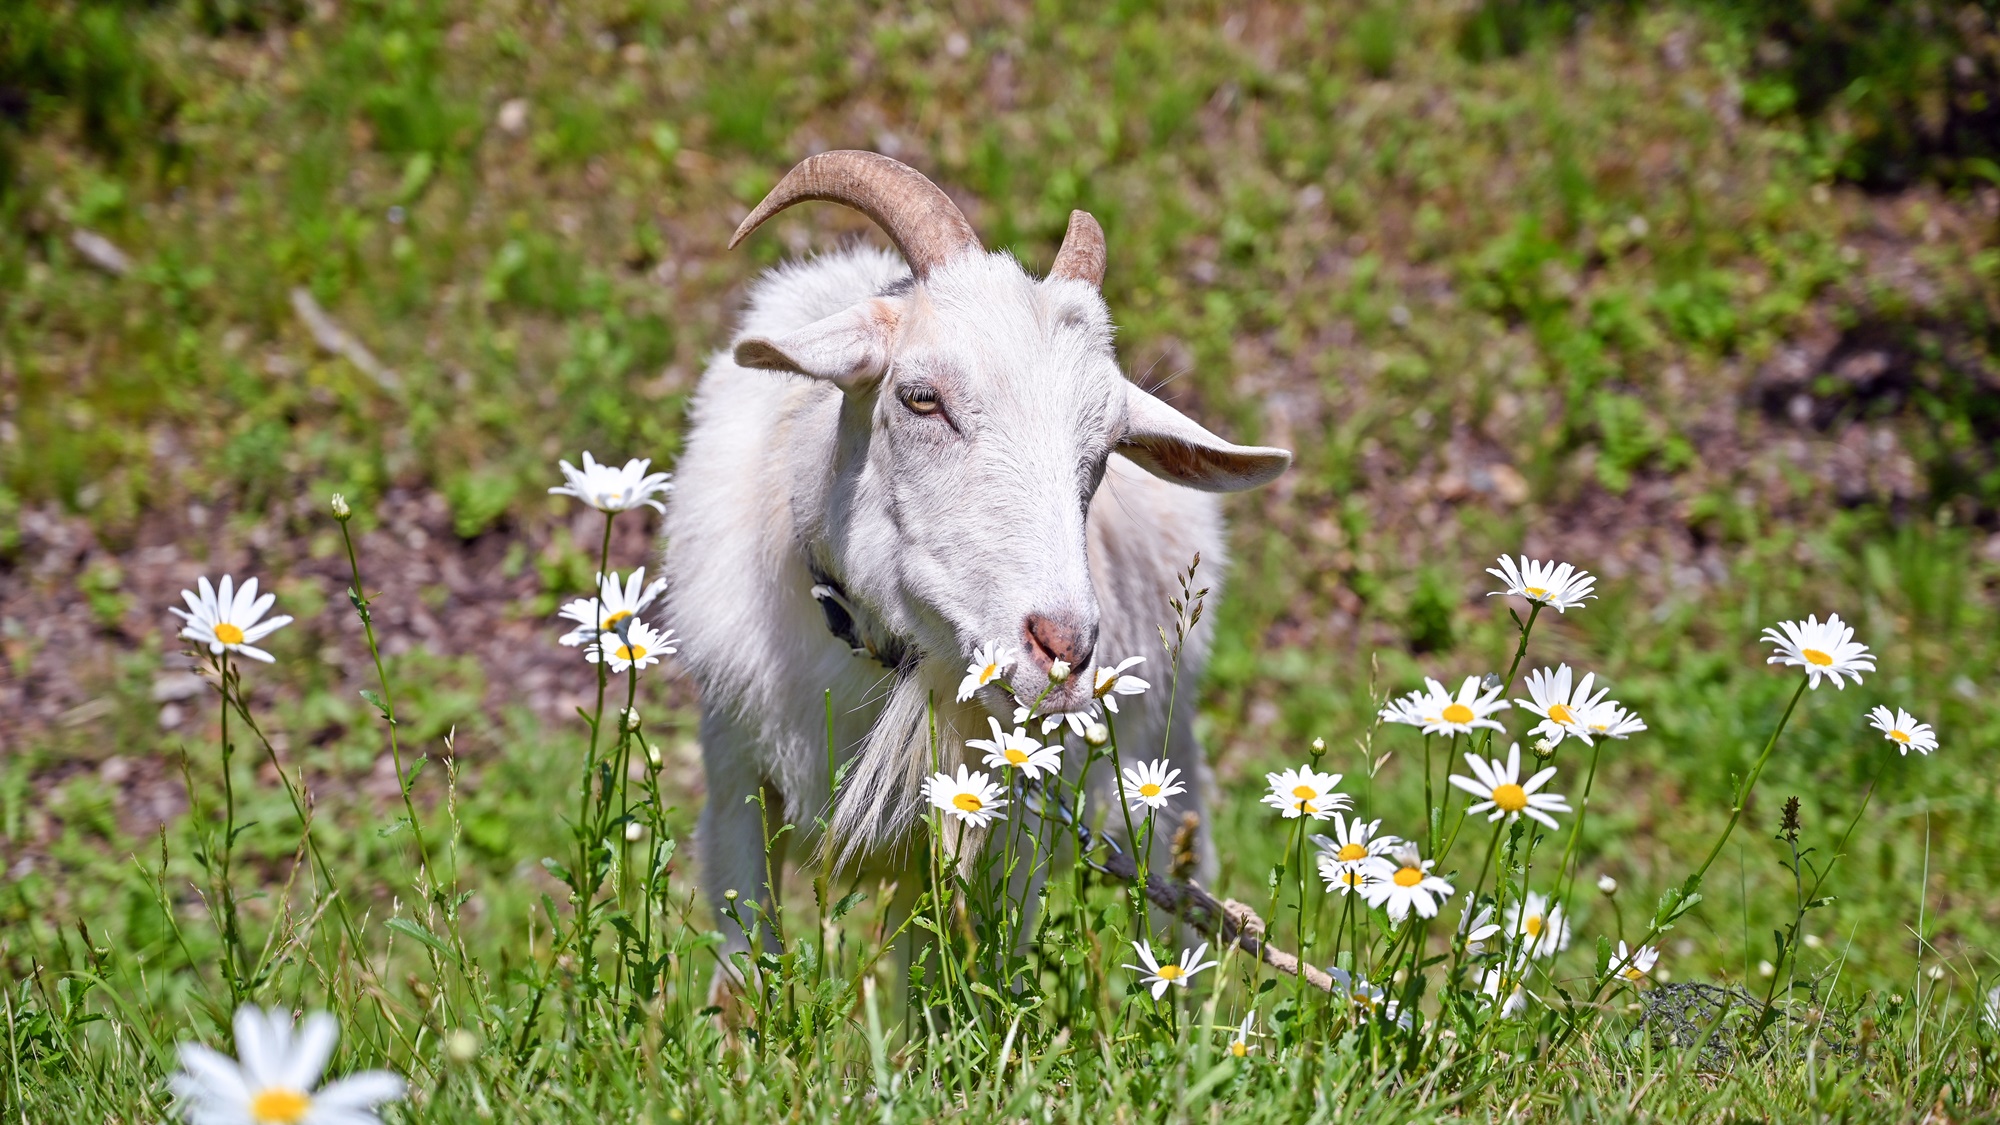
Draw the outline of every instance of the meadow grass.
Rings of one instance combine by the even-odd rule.
[[[1494,52],[1466,47],[1481,14],[1442,4],[939,13],[840,5],[465,4],[69,6],[49,24],[108,69],[11,132],[0,254],[0,529],[11,673],[65,701],[55,721],[13,719],[0,772],[0,969],[9,1031],[0,1101],[20,1120],[162,1120],[176,1041],[221,1043],[238,1000],[336,1011],[346,1030],[337,1070],[391,1065],[416,1092],[390,1119],[659,1120],[801,1117],[1435,1118],[1970,1118],[1995,1114],[1994,1032],[1979,1019],[2000,923],[1995,773],[1994,310],[1998,307],[1991,190],[1869,195],[1840,184],[1841,124],[1757,107],[1756,40],[1706,6],[1619,11]],[[1121,887],[1060,872],[1019,994],[979,976],[887,980],[885,890],[792,874],[777,965],[735,1032],[709,1006],[718,945],[686,864],[698,794],[687,691],[653,669],[626,752],[659,746],[663,769],[629,769],[620,807],[575,808],[591,731],[509,693],[498,650],[543,645],[587,698],[591,672],[545,628],[560,600],[587,595],[600,544],[544,491],[554,458],[584,447],[671,463],[694,373],[726,336],[732,293],[753,270],[860,226],[828,209],[789,216],[734,256],[720,247],[742,212],[800,154],[836,144],[897,150],[961,194],[988,243],[1045,264],[1074,205],[1105,222],[1123,361],[1216,429],[1300,451],[1288,481],[1242,503],[1200,723],[1220,777],[1218,892],[1255,904],[1293,949],[1297,841],[1257,798],[1264,770],[1306,762],[1315,736],[1369,817],[1406,836],[1425,825],[1422,737],[1374,723],[1385,695],[1507,669],[1517,633],[1481,570],[1500,550],[1570,558],[1602,575],[1596,602],[1537,622],[1532,660],[1598,670],[1652,728],[1604,753],[1577,853],[1574,947],[1549,964],[1545,1000],[1474,1048],[1369,1032],[1237,952],[1178,1005],[1153,1005],[1126,969],[1136,918]],[[1865,688],[1807,695],[1690,910],[1660,944],[1671,979],[1766,991],[1760,961],[1821,989],[1762,1056],[1733,1027],[1680,1046],[1640,1025],[1631,989],[1571,1035],[1555,985],[1587,992],[1599,935],[1633,940],[1718,835],[1796,680],[1764,666],[1759,629],[1828,610],[1850,619],[1880,659]],[[298,624],[272,637],[277,666],[247,665],[225,773],[212,692],[172,731],[150,693],[179,650],[164,591],[227,568],[264,574]],[[412,490],[442,498],[444,545],[532,587],[498,615],[528,630],[439,644],[385,615],[465,607],[448,583],[369,569],[383,678],[350,605],[332,491],[348,496],[363,549],[407,534],[390,503]],[[1779,806],[1795,795],[1815,863],[1846,855],[1784,958],[1772,940],[1798,917]],[[1861,717],[1871,703],[1908,706],[1943,732],[1937,756],[1896,759]],[[138,824],[103,762],[150,761],[189,798]],[[289,295],[301,286],[381,359],[387,379],[316,345]],[[1242,1061],[1225,1048],[1245,1007],[1270,1017],[1289,1011]],[[101,233],[131,256],[122,276],[86,260],[75,232]],[[221,925],[220,852],[230,854],[237,940]],[[80,529],[89,547],[57,550],[37,519]],[[636,806],[641,839],[598,847]],[[236,838],[218,850],[227,780]],[[626,540],[615,568],[649,561]]]

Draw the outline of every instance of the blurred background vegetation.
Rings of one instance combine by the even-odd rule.
[[[1886,986],[1910,979],[1914,924],[1956,974],[1989,974],[2000,903],[1995,757],[2000,711],[2000,3],[1855,0],[1641,3],[1451,2],[876,5],[786,2],[342,0],[0,1],[0,786],[1,924],[44,929],[73,918],[163,942],[126,857],[182,814],[180,748],[203,744],[207,709],[163,610],[198,573],[261,573],[300,622],[275,638],[282,664],[252,680],[318,792],[323,830],[361,861],[390,846],[366,828],[396,782],[356,692],[362,668],[325,499],[353,499],[417,742],[457,729],[472,858],[496,876],[488,909],[521,909],[559,830],[539,799],[575,762],[569,708],[591,681],[553,642],[548,614],[589,580],[565,506],[545,495],[557,456],[674,459],[687,395],[755,270],[867,228],[835,208],[796,210],[734,254],[722,247],[738,219],[794,160],[828,147],[874,147],[923,168],[958,198],[988,242],[1045,269],[1073,206],[1096,213],[1111,245],[1107,291],[1131,374],[1231,437],[1295,447],[1299,467],[1275,488],[1233,502],[1237,549],[1202,719],[1221,782],[1236,790],[1322,734],[1344,754],[1372,717],[1371,692],[1490,670],[1506,659],[1506,619],[1482,570],[1500,550],[1566,558],[1604,576],[1601,601],[1548,623],[1545,653],[1603,671],[1655,729],[1609,756],[1588,843],[1594,863],[1648,896],[1682,872],[1783,700],[1754,639],[1776,617],[1840,611],[1883,656],[1866,690],[1819,694],[1765,788],[1805,796],[1810,826],[1851,812],[1872,777],[1882,783],[1827,949],[1858,933],[1849,978]],[[1775,914],[1774,797],[1740,839],[1737,890],[1713,894],[1672,967],[1726,977],[1749,973]],[[1889,760],[1859,719],[1870,702],[1902,704],[1939,725],[1945,748],[1930,761]],[[1232,880],[1260,888],[1275,843],[1251,800],[1220,813]],[[674,747],[677,791],[699,805],[691,734]],[[290,852],[280,797],[266,793],[273,872]],[[637,532],[618,549],[628,566],[648,557]],[[1413,792],[1383,810],[1415,819]]]

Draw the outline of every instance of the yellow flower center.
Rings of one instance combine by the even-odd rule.
[[[1019,766],[1028,760],[1028,755],[1019,749],[1011,746],[1004,750],[1004,756],[1011,765]]]
[[[1803,658],[1810,663],[1817,666],[1826,667],[1833,664],[1833,659],[1828,653],[1815,649],[1805,648],[1800,650]]]
[[[1512,783],[1505,783],[1494,788],[1490,795],[1497,807],[1508,813],[1519,813],[1528,806],[1528,797],[1522,786]]]
[[[1525,595],[1531,598],[1538,599],[1546,597],[1549,594],[1547,588],[1541,587],[1524,587],[1523,591]]]
[[[1339,874],[1340,881],[1352,888],[1358,888],[1365,884],[1365,876],[1360,870],[1348,870]]]
[[[1565,704],[1555,703],[1548,708],[1547,715],[1549,719],[1558,723],[1567,725],[1575,722],[1575,718],[1572,712]]]
[[[1403,867],[1395,873],[1393,878],[1396,885],[1403,887],[1414,887],[1421,883],[1424,877],[1423,871],[1416,867]]]
[[[1447,706],[1442,713],[1442,717],[1445,722],[1456,724],[1464,724],[1472,722],[1476,717],[1474,711],[1463,703],[1454,703]]]
[[[1621,970],[1621,974],[1628,979],[1636,981],[1644,978],[1644,973],[1634,964],[1626,967],[1625,969]]]
[[[1247,1057],[1248,1044],[1244,1041],[1239,1039],[1234,1041],[1230,1045],[1230,1049],[1232,1056],[1239,1058]]]
[[[614,650],[614,656],[621,660],[636,662],[645,657],[648,651],[643,645],[631,644],[623,644]]]
[[[979,673],[978,682],[982,686],[996,678],[999,673],[999,666],[996,662],[984,666]]]
[[[1888,732],[1888,738],[1901,743],[1909,743],[1912,737],[1907,733],[1901,730],[1892,730]]]
[[[213,631],[216,640],[226,645],[232,645],[243,644],[245,637],[244,630],[234,624],[226,622],[219,622],[214,626]]]
[[[1525,919],[1524,930],[1531,937],[1540,937],[1544,931],[1545,923],[1543,916],[1538,914],[1531,914]]]
[[[1368,851],[1365,845],[1358,843],[1348,843],[1341,846],[1336,855],[1336,859],[1342,862],[1354,862],[1367,857]]]
[[[952,798],[952,802],[957,808],[966,812],[979,812],[983,807],[983,802],[977,795],[970,793],[959,793]]]
[[[634,616],[632,612],[621,610],[604,617],[600,628],[607,631],[613,630],[618,623]]]
[[[1176,964],[1166,964],[1159,967],[1156,973],[1157,978],[1169,981],[1180,979],[1184,974],[1180,966]]]
[[[1158,796],[1161,791],[1161,785],[1149,782],[1140,786],[1139,790],[1140,796],[1149,798]]]
[[[1318,795],[1317,790],[1310,786],[1301,784],[1294,787],[1292,791],[1293,796],[1303,802],[1315,799]]]
[[[309,1096],[301,1091],[280,1087],[261,1090],[251,1098],[249,1105],[249,1115],[254,1122],[272,1125],[296,1125],[304,1119],[311,1105]]]

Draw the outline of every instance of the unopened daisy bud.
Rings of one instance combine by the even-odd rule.
[[[331,507],[333,516],[336,520],[344,523],[350,519],[352,514],[351,509],[343,494],[333,493],[331,500]]]
[[[630,822],[625,826],[624,835],[627,842],[636,842],[643,838],[645,831],[644,826],[637,822]]]
[[[739,898],[738,890],[732,889],[726,889],[723,896],[727,902],[732,904]]]
[[[1066,660],[1057,659],[1049,668],[1048,676],[1050,684],[1059,684],[1067,680],[1072,670],[1071,665]]]
[[[479,1038],[472,1032],[462,1027],[450,1031],[445,1035],[444,1042],[445,1053],[452,1061],[462,1064],[472,1061],[476,1056],[479,1049]]]
[[[656,771],[663,766],[663,752],[658,744],[648,743],[644,749],[649,766]]]
[[[1556,749],[1555,745],[1549,740],[1545,738],[1541,738],[1534,741],[1531,746],[1532,751],[1538,759],[1546,761],[1554,756]]]
[[[1109,727],[1102,723],[1092,722],[1086,727],[1084,738],[1087,744],[1092,747],[1101,747],[1109,742],[1110,734]]]
[[[1774,976],[1776,970],[1774,964],[1767,960],[1763,960],[1758,963],[1757,969],[1759,976],[1765,978],[1770,978]]]
[[[637,709],[629,708],[621,712],[622,725],[626,731],[637,731],[641,725],[641,717]]]
[[[1618,889],[1618,882],[1607,874],[1599,877],[1596,885],[1600,892],[1608,896],[1615,895]]]
[[[1315,737],[1310,746],[1310,753],[1312,758],[1316,760],[1324,755],[1326,748],[1324,739],[1320,737]]]

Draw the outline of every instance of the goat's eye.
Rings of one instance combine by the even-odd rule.
[[[900,400],[911,412],[921,415],[931,415],[936,413],[943,407],[936,390],[926,386],[905,387],[900,393]]]

